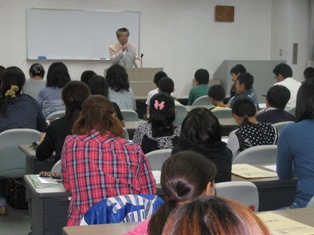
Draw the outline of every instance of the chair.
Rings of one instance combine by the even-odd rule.
[[[279,136],[281,131],[284,126],[290,123],[293,123],[293,121],[284,121],[282,122],[274,123],[273,125],[277,128],[278,136]]]
[[[284,109],[295,117],[296,116],[295,111],[296,111],[296,107],[292,107]]]
[[[54,165],[51,170],[51,172],[61,172],[62,168],[61,164],[61,160],[58,160]]]
[[[308,203],[306,207],[314,207],[314,195]]]
[[[242,163],[251,164],[276,164],[277,154],[277,145],[257,145],[259,146],[254,146],[244,150],[237,155],[233,160],[233,164],[238,164]]]
[[[228,100],[227,104],[230,108],[230,106],[233,101],[235,97],[234,95],[233,97],[232,97]]]
[[[123,116],[125,122],[128,121],[139,121],[139,118],[137,112],[133,110],[125,109],[121,109],[121,112]]]
[[[213,109],[212,112],[218,119],[234,119],[232,112],[233,111],[229,108],[215,108],[217,109]]]
[[[63,117],[65,114],[65,110],[60,110],[62,111],[57,111],[50,114],[45,118],[49,121],[52,121],[59,118]]]
[[[36,130],[30,129],[22,129],[16,128],[18,129],[12,129],[4,131],[0,135],[0,178],[20,178],[24,176],[26,171],[26,163],[25,154],[20,151],[19,145],[31,143],[37,141],[40,133]]]
[[[128,140],[130,139],[129,136],[128,131],[124,126],[123,129],[122,137]]]
[[[158,150],[152,151],[146,154],[146,158],[147,157],[150,164],[152,170],[158,170],[160,171],[165,160],[166,161],[171,155],[171,153],[172,149],[160,149]]]
[[[175,107],[176,111],[174,123],[176,125],[181,126],[183,121],[187,115],[187,113],[188,113],[186,108],[182,105],[176,105]]]
[[[241,203],[248,207],[249,207],[255,211],[258,211],[259,207],[259,195],[258,190],[255,184],[251,182],[247,181],[229,181],[231,182],[226,182],[216,183],[215,185],[217,196],[221,196],[226,197]]]
[[[209,95],[205,95],[200,97],[197,98],[197,100],[196,98],[192,104],[194,106],[210,105],[212,105],[212,104],[208,96]]]

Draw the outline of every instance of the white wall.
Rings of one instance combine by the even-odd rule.
[[[179,97],[188,95],[194,73],[199,68],[206,68],[212,75],[224,60],[255,60],[286,59],[291,65],[291,45],[295,42],[299,43],[299,63],[293,67],[295,73],[302,73],[304,68],[303,62],[308,60],[306,53],[307,15],[308,0],[240,0],[236,1],[232,0],[134,0],[56,0],[52,1],[46,0],[0,0],[0,64],[6,67],[13,65],[19,66],[27,74],[28,68],[34,61],[26,61],[26,9],[31,7],[42,8],[105,10],[128,10],[141,12],[140,39],[140,51],[144,54],[143,61],[143,67],[162,67],[175,82],[175,96]],[[98,73],[103,75],[103,70],[110,66],[109,62],[97,61],[64,61],[69,69],[72,79],[78,80],[82,72],[87,69],[91,69]],[[231,23],[214,22],[214,9],[216,5],[235,5],[235,22]],[[277,52],[279,48],[283,48],[283,56],[279,57]],[[41,62],[47,69],[52,61]],[[281,35],[286,35],[283,41]],[[104,45],[105,50],[110,45]],[[40,28],[37,36],[40,37]],[[278,10],[278,15],[274,10]]]

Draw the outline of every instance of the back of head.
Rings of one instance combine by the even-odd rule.
[[[92,95],[102,95],[106,97],[108,97],[108,85],[106,80],[104,77],[97,75],[93,75],[89,80],[87,84],[90,90]]]
[[[288,64],[282,63],[279,64],[274,67],[273,72],[277,77],[280,73],[283,77],[283,78],[292,77],[293,73],[291,68]]]
[[[157,85],[159,89],[160,92],[164,92],[168,94],[171,94],[174,90],[174,83],[172,79],[168,77],[164,77],[160,79]]]
[[[84,71],[81,75],[81,78],[80,78],[83,83],[84,81],[85,85],[86,83],[87,85],[89,80],[92,76],[97,75],[94,71],[90,70],[88,70]]]
[[[309,79],[305,81],[304,81],[300,87],[297,94],[296,109],[296,122],[298,122],[307,119],[314,119],[314,79]]]
[[[225,97],[225,92],[224,88],[220,85],[212,85],[211,87],[210,85],[208,92],[208,96],[214,100],[221,101],[223,101]]]
[[[167,77],[167,75],[164,71],[160,71],[158,72],[154,75],[154,76],[153,82],[157,85],[158,85],[158,81],[159,82],[161,78],[166,77]]]
[[[249,98],[247,97],[243,97],[234,101],[233,105],[232,106],[232,113],[236,114],[238,116],[242,117],[246,117],[246,118],[255,116],[256,112],[256,108],[253,101]]]
[[[149,235],[159,235],[161,234],[166,220],[171,211],[179,204],[185,201],[192,200],[201,196],[204,192],[209,182],[213,183],[217,173],[216,167],[212,162],[193,151],[183,151],[175,154],[165,161],[162,167],[161,174],[161,186],[167,197],[167,201],[158,210],[152,217],[149,223],[148,232]]]
[[[244,84],[245,86],[245,90],[250,90],[252,88],[254,81],[254,77],[249,73],[244,73],[240,74],[237,78],[237,80],[238,80],[240,84]]]
[[[180,141],[182,145],[206,145],[221,141],[221,130],[219,122],[216,116],[209,110],[205,108],[195,108],[190,111],[185,118],[181,126]]]
[[[61,62],[55,62],[51,64],[48,70],[47,77],[47,87],[56,87],[61,88],[65,86],[65,84],[71,81],[69,73],[67,68],[65,64]]]
[[[303,74],[305,79],[314,78],[314,68],[312,67],[307,67],[304,71],[304,73]]]
[[[215,197],[204,197],[182,205],[175,209],[168,218],[162,234],[165,235],[187,235],[194,234],[200,235],[204,234],[208,235],[213,234],[230,234],[253,235],[268,235],[270,234],[269,230],[262,220],[258,217],[250,210],[243,205],[235,201],[233,201],[227,198]]]
[[[31,78],[38,76],[42,78],[44,78],[45,72],[45,71],[42,65],[38,63],[33,63],[35,64],[32,64],[29,70],[29,75],[30,73]]]
[[[199,69],[195,72],[194,76],[195,80],[196,81],[200,84],[208,84],[209,82],[209,74],[207,70],[205,69]]]
[[[116,64],[109,67],[106,72],[106,80],[108,84],[109,88],[113,89],[115,91],[126,90],[128,91],[130,86],[129,83],[128,79],[128,75],[125,68],[123,66],[119,65]]]
[[[239,74],[246,73],[247,71],[245,67],[241,64],[239,64],[235,65],[235,66],[231,68],[230,73],[238,75]]]
[[[78,81],[73,81],[69,82],[63,87],[62,92],[62,99],[65,105],[66,109],[66,114],[67,118],[71,118],[76,119],[82,106],[83,101],[90,95],[90,91],[86,84],[82,82]]]
[[[148,122],[153,124],[152,125],[152,135],[155,136],[159,136],[157,135],[163,131],[163,130],[168,129],[173,127],[173,122],[175,118],[175,109],[174,100],[169,94],[162,92],[154,95],[150,100],[149,112],[150,114]]]
[[[73,134],[83,135],[85,134],[89,134],[92,129],[94,129],[102,135],[108,130],[111,136],[122,136],[122,126],[119,120],[116,116],[115,110],[108,98],[101,95],[92,95],[85,99],[82,105],[82,109],[80,114],[77,120],[74,125],[73,130]]]
[[[266,98],[269,105],[272,107],[280,109],[284,109],[290,98],[290,91],[284,86],[280,85],[277,85],[273,86],[268,90]]]

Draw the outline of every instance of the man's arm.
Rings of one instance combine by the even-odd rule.
[[[118,64],[121,59],[123,59],[124,55],[122,51],[123,50],[116,50],[113,45],[109,47],[109,57],[112,64]]]

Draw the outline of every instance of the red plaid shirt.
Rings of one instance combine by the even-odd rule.
[[[89,135],[69,135],[65,140],[62,152],[62,174],[64,187],[73,195],[69,206],[68,221],[67,226],[79,225],[81,219],[84,214],[91,206],[105,198],[121,195],[132,194],[156,194],[156,183],[151,171],[150,166],[146,157],[139,146],[121,138],[115,137],[109,137],[109,132],[102,136],[93,129]]]

